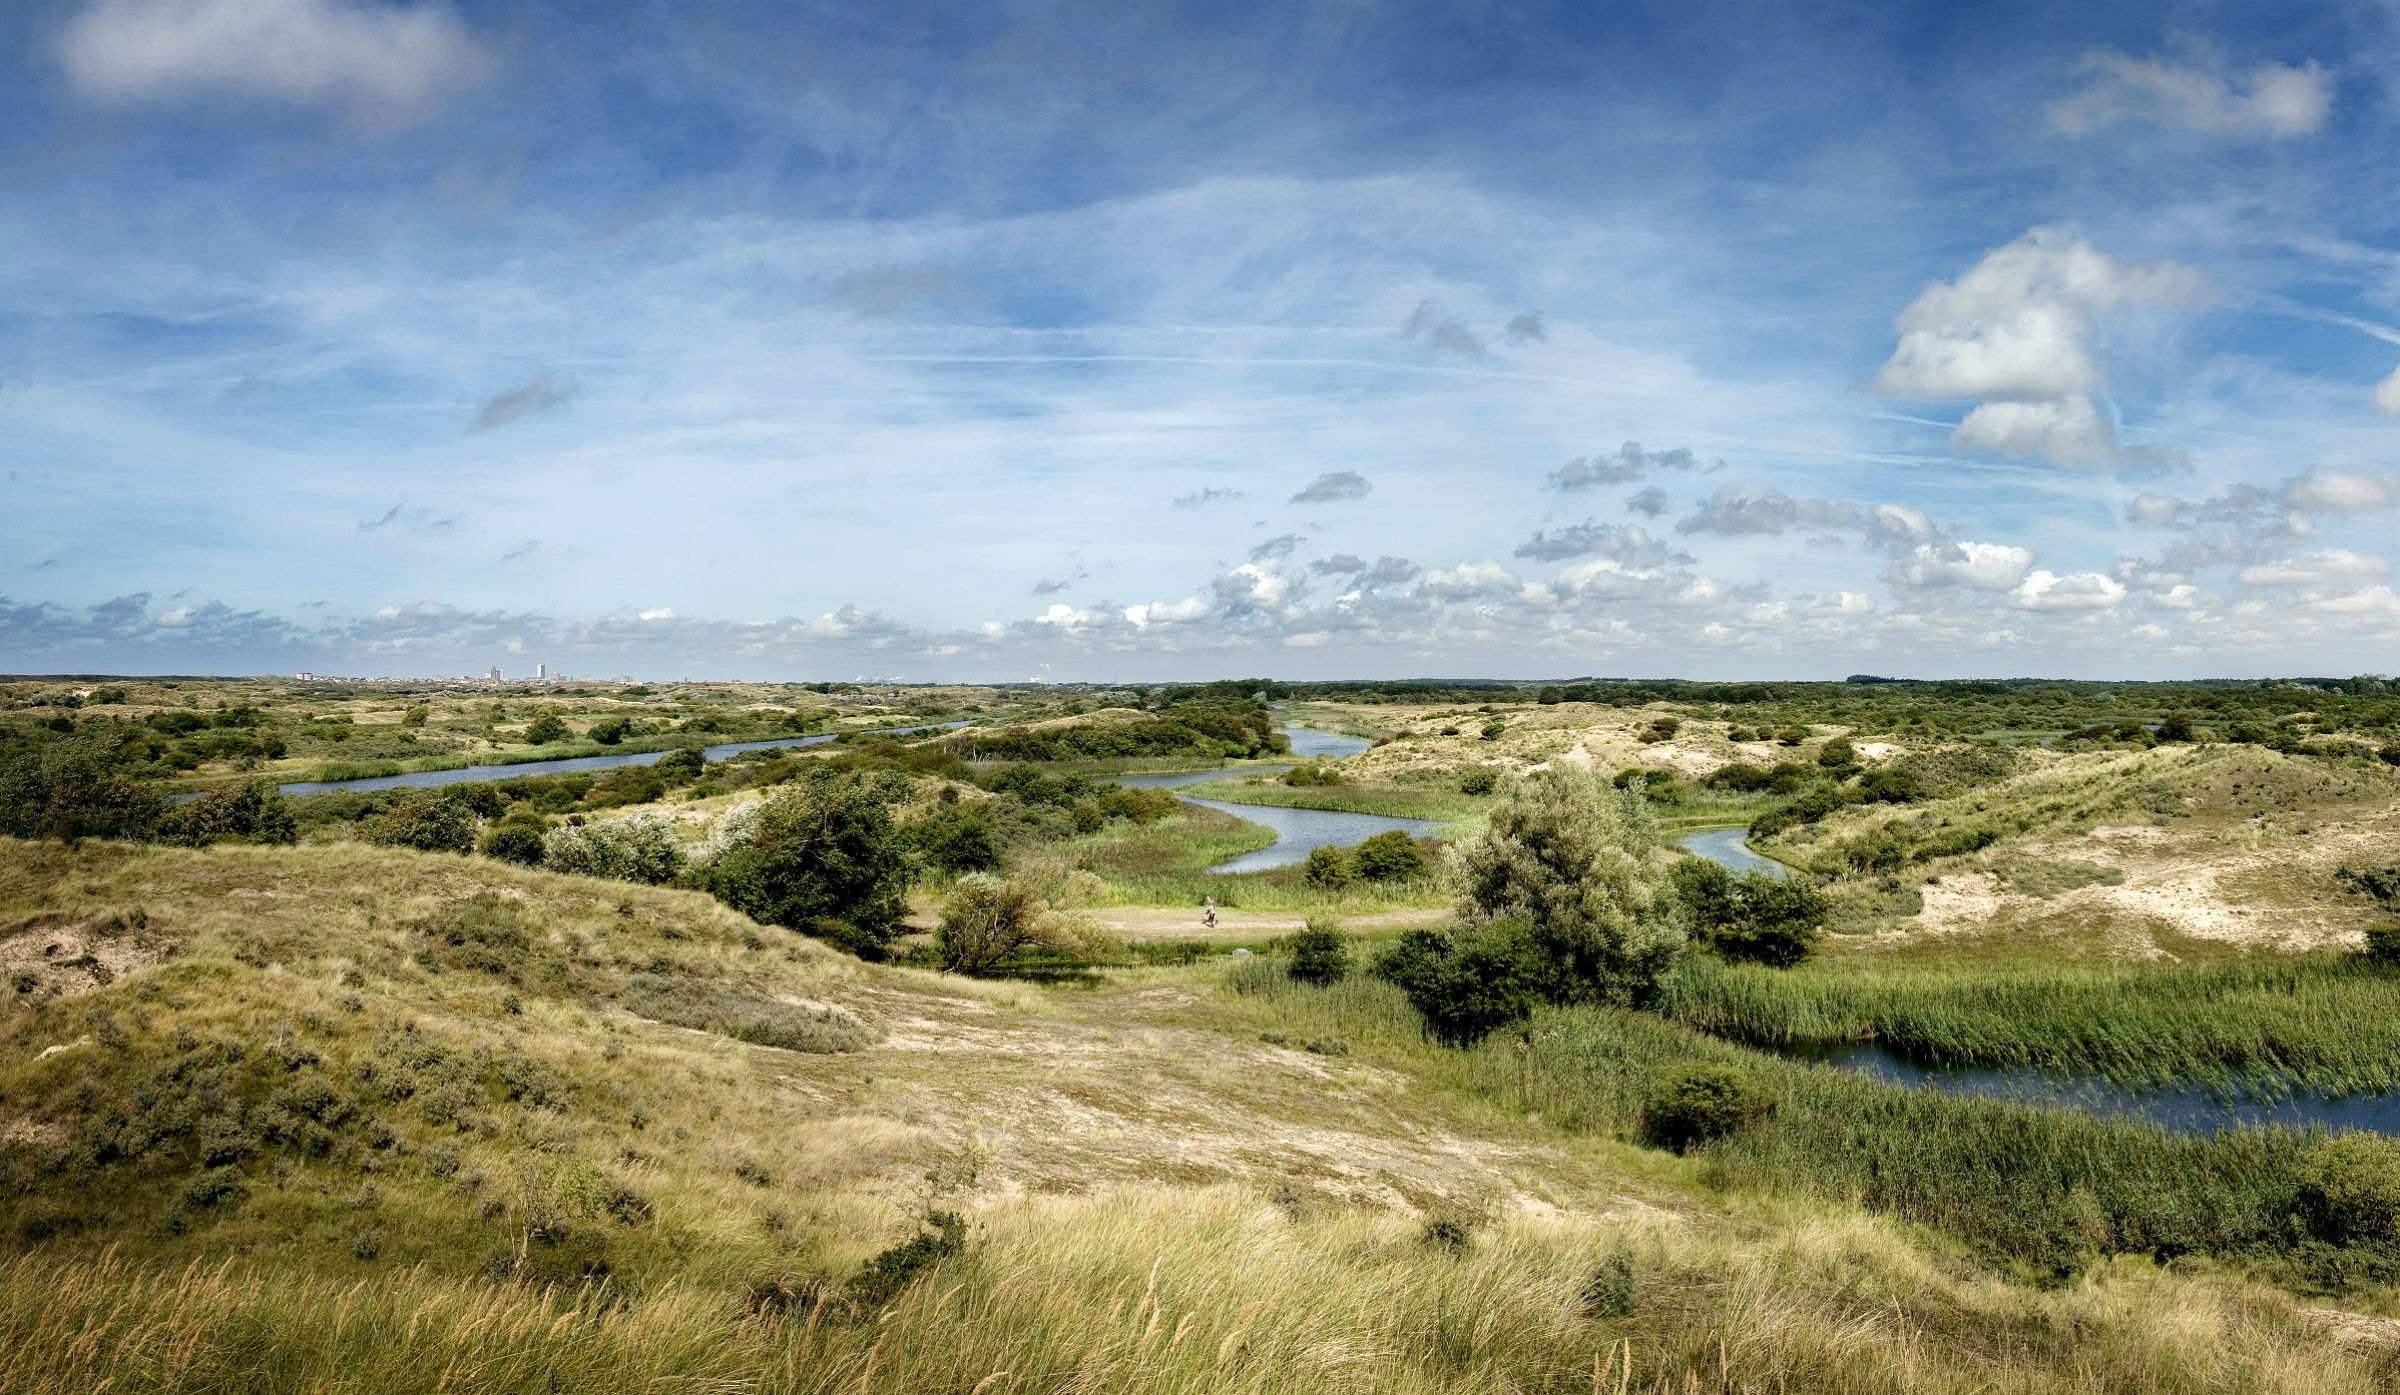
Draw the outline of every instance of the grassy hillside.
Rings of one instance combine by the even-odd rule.
[[[0,846],[0,942],[14,985],[0,1034],[0,1208],[17,1255],[0,1271],[0,1385],[13,1389],[375,1388],[1508,1390],[1617,1389],[2361,1390],[2389,1383],[2397,1343],[2376,1318],[2334,1314],[2204,1263],[2092,1257],[2073,1283],[2036,1287],[1960,1240],[1805,1189],[1740,1182],[1741,1156],[1681,1158],[1623,1140],[1618,1086],[1572,1085],[1618,1048],[1437,1050],[1384,984],[1300,991],[1214,964],[1109,972],[1093,987],[1053,992],[862,965],[692,895],[361,846],[175,848]],[[1617,1040],[1563,1016],[1531,1041]]]

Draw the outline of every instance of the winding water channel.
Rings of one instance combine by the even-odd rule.
[[[1383,832],[1398,830],[1415,837],[1436,833],[1442,824],[1434,820],[1240,803],[1178,795],[1180,801],[1220,812],[1267,827],[1277,834],[1275,843],[1208,869],[1213,874],[1237,874],[1303,863],[1312,849],[1321,846],[1351,847]],[[1289,725],[1285,729],[1295,756],[1339,758],[1367,749],[1371,743],[1361,739]],[[1291,767],[1279,765],[1156,775],[1117,776],[1114,781],[1122,786],[1171,789],[1240,774],[1278,774]]]
[[[1934,1065],[1916,1061],[1872,1042],[1799,1048],[1770,1048],[1787,1057],[1863,1074],[1900,1086],[2017,1103],[2074,1108],[2101,1116],[2146,1122],[2177,1132],[2201,1135],[2243,1126],[2319,1127],[2331,1130],[2354,1129],[2400,1135],[2400,1092],[2335,1098],[2300,1095],[2273,1097],[2221,1092],[2197,1085],[2144,1089],[2130,1089],[2094,1075],[2029,1067],[1975,1067]],[[1737,874],[1760,869],[1787,876],[1791,870],[1748,849],[1746,829],[1728,828],[1693,832],[1676,841],[1687,850],[1720,863]]]

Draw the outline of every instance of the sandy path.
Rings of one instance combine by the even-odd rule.
[[[1123,938],[1142,940],[1183,939],[1219,940],[1261,938],[1303,929],[1309,915],[1296,911],[1248,911],[1219,909],[1218,926],[1212,929],[1202,924],[1200,910],[1190,908],[1106,907],[1088,912]],[[1404,908],[1363,914],[1336,914],[1344,929],[1354,932],[1394,930],[1447,923],[1452,913],[1447,905]]]

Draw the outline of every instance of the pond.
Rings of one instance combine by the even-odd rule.
[[[1678,845],[1695,854],[1724,866],[1737,875],[1762,870],[1776,876],[1788,875],[1790,870],[1782,864],[1753,852],[1747,845],[1748,832],[1744,827],[1701,830],[1687,834],[1676,840]]]
[[[445,770],[414,772],[337,781],[288,783],[278,786],[279,792],[290,797],[347,791],[371,791],[398,788],[433,788],[459,784],[654,764],[669,752],[660,751],[565,758],[504,764],[477,765]],[[836,740],[839,733],[727,743],[705,747],[702,753],[708,761],[723,761],[746,751],[811,746]],[[902,735],[967,725],[959,721],[873,733],[879,735]]]
[[[2344,1098],[2227,1096],[2198,1085],[2135,1090],[2092,1076],[2028,1067],[1971,1067],[1926,1065],[1869,1042],[1784,1050],[1779,1054],[1869,1075],[1894,1084],[2019,1103],[2071,1107],[2102,1116],[2150,1122],[2176,1132],[2203,1135],[2238,1126],[2320,1127],[2330,1130],[2353,1129],[2400,1135],[2400,1093],[2349,1096]]]
[[[1278,835],[1275,843],[1207,870],[1215,874],[1247,873],[1302,863],[1316,846],[1352,847],[1379,833],[1397,829],[1417,838],[1438,832],[1441,821],[1238,803],[1178,796],[1184,802],[1222,812],[1269,828]],[[1370,741],[1287,724],[1285,730],[1295,756],[1339,759],[1369,748]],[[1237,771],[1218,770],[1114,777],[1123,786],[1170,789],[1225,777],[1231,774],[1280,774],[1290,766],[1246,766]]]

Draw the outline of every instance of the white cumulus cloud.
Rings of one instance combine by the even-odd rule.
[[[2031,566],[2032,554],[2026,549],[2011,545],[1966,541],[1918,545],[1886,574],[1888,579],[1905,586],[1927,588],[1959,586],[1988,591],[2007,591],[2017,586]]]
[[[2114,605],[2127,594],[2124,585],[2106,575],[2094,572],[2073,573],[2062,576],[2045,569],[2037,569],[2028,574],[2009,596],[2009,604],[2022,609],[2044,611],[2099,609]]]
[[[1894,321],[1899,336],[1894,352],[1868,385],[1872,390],[1906,398],[1987,398],[1959,427],[1951,443],[1958,452],[2039,456],[2060,464],[2118,463],[2123,457],[2112,425],[2091,400],[2108,386],[2097,345],[2103,316],[2121,306],[2189,302],[2207,289],[2199,272],[2171,261],[2146,264],[2124,263],[2057,227],[2043,226],[1992,252],[1954,281],[1930,284]]]

